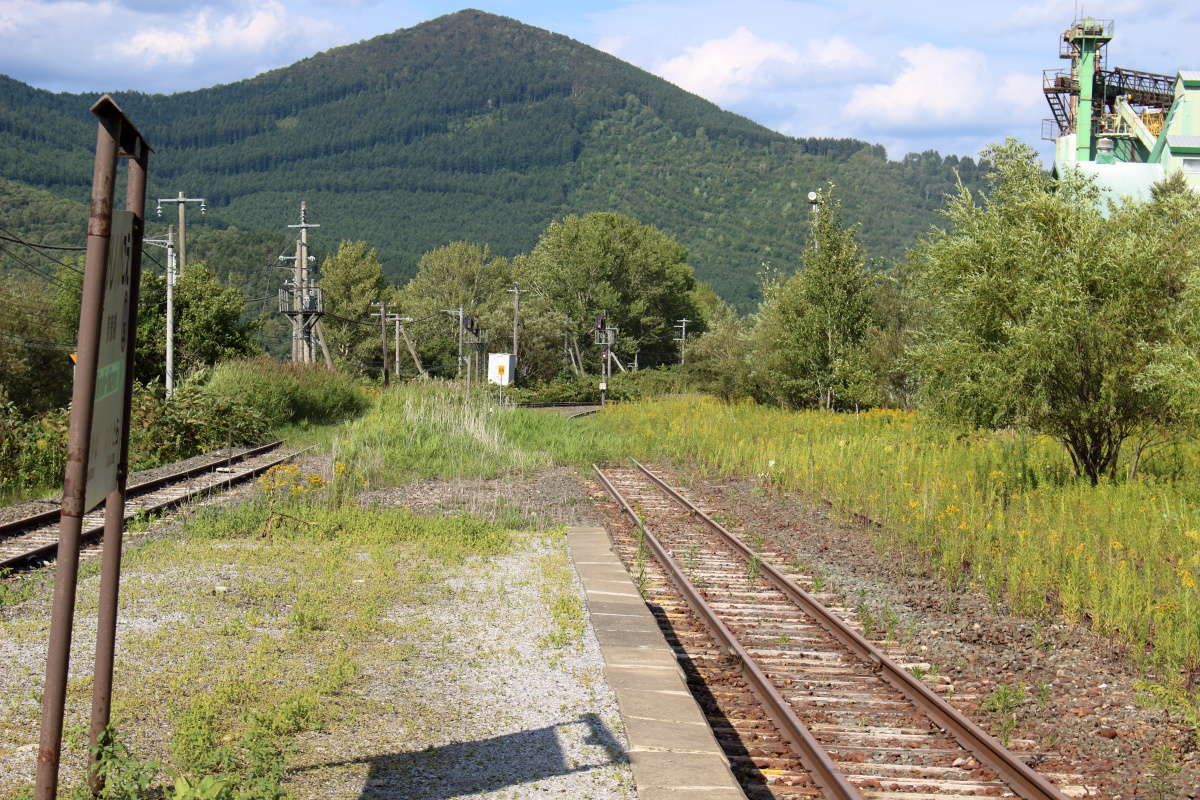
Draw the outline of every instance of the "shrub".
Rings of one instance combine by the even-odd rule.
[[[369,406],[368,398],[347,375],[316,365],[282,363],[267,357],[224,362],[213,368],[203,381],[203,393],[211,397],[234,399],[245,404],[263,418],[269,428],[277,428],[292,424],[322,424],[338,422],[361,413]]]

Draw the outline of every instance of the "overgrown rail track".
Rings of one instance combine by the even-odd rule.
[[[171,509],[201,496],[223,490],[243,481],[256,477],[272,467],[296,457],[301,451],[278,452],[283,441],[274,441],[269,443],[130,485],[127,490],[125,513],[126,520]],[[59,519],[60,509],[56,507],[0,524],[0,568],[26,567],[53,559],[58,545]],[[104,506],[84,516],[82,538],[85,547],[83,557],[89,557],[92,551],[87,546],[103,534]]]
[[[687,672],[690,685],[751,800],[809,797],[908,800],[1017,796],[1031,800],[1062,800],[1087,793],[1076,775],[1042,775],[1026,763],[1047,757],[1014,753],[961,714],[913,673],[898,644],[867,639],[850,610],[824,605],[835,598],[816,594],[809,576],[785,573],[772,562],[782,559],[776,552],[756,551],[636,460],[631,468],[594,469],[600,481],[633,523],[632,531],[617,531],[615,543]]]

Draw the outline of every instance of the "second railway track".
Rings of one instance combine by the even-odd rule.
[[[787,575],[772,563],[779,554],[755,551],[647,468],[634,462],[634,466],[594,471],[640,534],[617,536],[617,546],[678,655],[696,695],[751,800],[806,797],[954,800],[983,797],[1021,797],[1030,800],[1062,800],[1087,793],[1074,775],[1043,775],[1025,763],[1031,756],[1010,751],[951,706],[939,694],[909,673],[898,646],[868,640],[858,627],[843,620],[846,609],[831,610],[817,599],[805,576]]]
[[[237,483],[254,477],[299,455],[297,451],[280,452],[281,440],[269,443],[148,480],[132,484],[128,487],[125,514],[127,520],[142,514],[155,513],[175,507],[201,496],[227,488]],[[59,525],[59,508],[54,508],[21,518],[0,523],[0,568],[22,567],[52,559],[57,549]],[[102,533],[104,510],[101,506],[84,516],[82,537],[85,547]]]

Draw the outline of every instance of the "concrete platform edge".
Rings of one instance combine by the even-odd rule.
[[[675,797],[701,797],[710,800],[744,800],[744,796],[696,701],[687,689],[684,673],[615,551],[605,529],[598,527],[570,527],[567,534],[571,560],[585,590],[589,622],[597,636],[605,665],[605,676],[616,695],[629,746],[628,751],[639,800]]]

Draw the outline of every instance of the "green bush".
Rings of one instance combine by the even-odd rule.
[[[158,387],[136,387],[131,406],[130,461],[132,470],[145,469],[189,457],[224,446],[242,446],[262,443],[268,436],[268,426],[264,417],[248,404],[232,398],[211,395],[186,384],[168,400]]]
[[[135,385],[132,397],[129,458],[131,470],[147,469],[221,447],[257,444],[266,439],[269,429],[264,417],[248,404],[233,398],[206,393],[193,386],[185,386],[168,400],[161,387]],[[34,417],[23,417],[12,404],[4,403],[0,405],[0,499],[10,501],[24,498],[61,487],[64,476],[68,427],[68,409],[55,409]]]
[[[62,482],[66,460],[67,415],[65,410],[53,410],[36,417],[24,417],[12,403],[4,402],[0,404],[0,498],[8,500],[30,491]]]
[[[369,406],[368,398],[349,376],[320,366],[282,363],[267,357],[224,362],[214,367],[202,381],[202,392],[211,397],[235,399],[253,409],[273,429],[293,424],[324,424],[338,422],[361,413]]]

